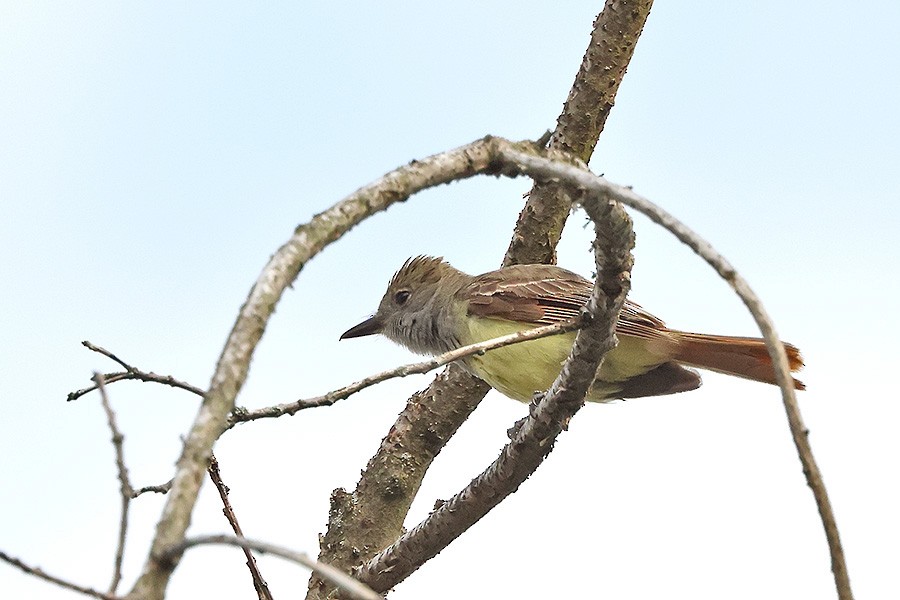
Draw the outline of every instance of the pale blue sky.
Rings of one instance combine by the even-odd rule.
[[[491,134],[532,139],[553,126],[582,56],[599,2],[309,3],[61,3],[0,1],[0,332],[0,456],[0,549],[81,583],[105,589],[111,568],[119,509],[112,449],[96,396],[67,405],[66,392],[87,385],[92,370],[111,370],[115,365],[81,348],[83,338],[106,347],[138,366],[205,386],[235,314],[264,262],[297,225],[397,165]],[[898,3],[881,0],[860,10],[840,2],[661,2],[653,9],[591,167],[653,199],[693,227],[725,254],[764,299],[783,337],[800,346],[807,360],[801,404],[833,499],[858,597],[897,597],[899,517],[896,367],[900,202],[900,52]],[[613,598],[823,598],[832,594],[826,544],[792,447],[776,389],[710,374],[701,390],[684,395],[585,408],[544,466],[513,497],[395,591],[392,598],[456,598],[477,581],[484,596],[548,597],[580,593]],[[255,358],[240,404],[255,407],[319,393],[414,357],[381,338],[338,343],[339,334],[374,309],[391,274],[410,254],[440,254],[465,271],[482,272],[498,266],[529,183],[479,179],[431,190],[364,223],[306,267],[280,305]],[[431,379],[425,376],[385,384],[330,408],[236,429],[223,438],[216,451],[246,534],[315,554],[333,487],[351,486],[410,393]],[[667,234],[638,217],[633,298],[676,328],[753,335],[753,322],[723,282]],[[126,437],[126,456],[135,486],[169,479],[182,435],[196,412],[195,398],[160,387],[128,382],[109,388]],[[408,524],[415,525],[436,499],[449,497],[492,460],[525,407],[492,393],[436,462]],[[187,556],[170,587],[170,597],[253,597],[242,559],[233,549],[197,549]],[[123,592],[139,570],[163,500],[146,496],[134,502]],[[560,264],[589,275],[588,235],[578,214],[560,249]],[[0,588],[15,597],[72,597],[0,564]],[[265,558],[260,565],[278,599],[305,588],[306,572]],[[224,531],[217,498],[205,486],[191,533]]]

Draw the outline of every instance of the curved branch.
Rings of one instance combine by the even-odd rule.
[[[208,390],[186,439],[148,557],[141,574],[128,596],[138,598],[161,599],[177,561],[161,562],[157,559],[161,552],[183,540],[214,443],[226,428],[228,416],[235,407],[235,399],[247,376],[252,355],[283,292],[294,280],[308,260],[359,222],[422,189],[483,173],[493,173],[496,169],[494,162],[500,140],[486,138],[472,144],[411,163],[393,171],[374,183],[360,189],[296,229],[293,235],[268,261],[241,309],[218,362]]]
[[[515,163],[514,174],[524,172],[533,177],[544,179],[565,179],[585,189],[604,194],[647,215],[651,220],[668,230],[708,263],[735,291],[752,315],[762,333],[775,367],[776,380],[780,388],[790,430],[808,484],[812,491],[825,532],[831,557],[832,569],[839,598],[846,600],[852,599],[849,575],[836,521],[824,482],[808,440],[808,430],[803,421],[797,401],[785,350],[772,321],[758,297],[730,263],[707,242],[674,216],[628,188],[616,185],[589,172],[538,156],[511,149],[501,151],[504,157]]]
[[[310,558],[307,554],[290,550],[286,548],[265,542],[227,535],[208,535],[186,539],[174,546],[165,550],[161,556],[162,560],[176,561],[184,551],[190,548],[202,545],[230,545],[242,548],[247,551],[254,550],[264,554],[272,554],[293,562],[314,571],[337,587],[351,598],[359,600],[383,600],[382,596],[376,593],[367,586],[328,564],[322,563]]]
[[[513,175],[525,173],[542,180],[560,179],[594,193],[604,194],[645,212],[660,223],[673,218],[627,189],[612,185],[582,168],[570,166],[571,159],[550,151],[540,151],[527,143],[513,144],[497,138],[486,138],[467,146],[414,163],[395,171],[354,194],[297,229],[293,237],[269,261],[241,311],[218,364],[212,382],[185,445],[148,560],[130,596],[144,598],[161,598],[176,561],[159,561],[162,551],[182,541],[213,443],[224,430],[236,396],[246,376],[252,354],[278,299],[308,259],[360,220],[424,188],[479,173]],[[718,254],[683,226],[672,230],[724,275],[748,304],[762,326],[778,369],[793,434],[826,528],[835,575],[842,598],[849,598],[849,584],[831,509],[805,436],[792,388],[783,386],[789,379],[783,347],[770,337],[774,332],[764,313],[747,294],[746,284]],[[384,443],[393,447],[409,441],[404,435],[404,419],[417,419],[440,404],[445,417],[449,408],[457,416],[437,422],[416,444],[433,458],[485,392],[487,387],[452,367],[437,380],[448,385],[429,388],[430,393],[419,395],[410,406],[417,405],[418,416],[405,412]],[[389,505],[396,495],[393,491],[406,487],[399,456],[375,456],[367,469],[371,469],[384,460],[390,467],[383,470],[389,481],[368,480],[364,475],[356,492],[367,485]],[[342,543],[341,530],[329,531],[322,539],[323,554],[341,545],[352,548],[357,557],[377,551],[377,547]],[[332,514],[342,520],[354,503],[348,493],[338,490],[332,497]],[[405,497],[398,504],[398,514],[409,507]],[[342,560],[324,561],[343,568]],[[555,161],[536,155],[552,155]],[[415,450],[407,446],[404,454]]]
[[[9,564],[19,569],[25,573],[66,589],[100,600],[120,600],[120,597],[113,594],[102,592],[89,587],[81,586],[47,573],[40,568],[28,565],[19,559],[0,551],[0,560]]]

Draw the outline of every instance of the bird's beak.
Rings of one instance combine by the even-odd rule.
[[[376,334],[381,332],[383,327],[383,321],[376,315],[351,328],[345,332],[340,336],[340,340],[371,335]]]

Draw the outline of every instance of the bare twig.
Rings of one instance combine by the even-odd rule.
[[[574,414],[583,406],[585,395],[594,379],[602,357],[615,346],[615,325],[630,286],[631,252],[633,237],[630,219],[619,205],[607,201],[605,196],[595,194],[582,201],[594,223],[597,234],[594,249],[598,275],[590,298],[584,311],[588,323],[578,333],[571,353],[555,382],[533,409],[496,460],[465,488],[430,514],[425,520],[363,566],[356,575],[379,592],[389,590],[439,552],[520,486],[534,471],[551,451],[556,438]]]
[[[641,212],[669,231],[707,262],[724,279],[728,282],[750,311],[765,339],[767,348],[775,366],[776,380],[780,388],[790,430],[808,484],[812,491],[824,528],[831,556],[832,569],[839,598],[849,600],[853,597],[843,550],[835,518],[824,482],[808,440],[809,431],[804,424],[797,401],[785,350],[772,322],[760,300],[731,264],[707,242],[674,216],[626,187],[616,185],[589,172],[537,156],[510,149],[501,151],[503,156],[516,163],[515,174],[523,172],[538,179],[557,178],[575,183],[584,189],[606,194],[610,197]]]
[[[93,351],[101,354],[109,358],[120,365],[127,371],[131,371],[132,367],[114,354],[104,348],[95,345],[87,340],[82,341],[82,345]]]
[[[109,351],[90,342],[85,340],[82,345],[113,360],[125,369],[125,372],[114,372],[103,375],[105,383],[108,384],[123,380],[136,380],[146,382],[159,383],[191,392],[202,397],[206,392],[192,385],[181,381],[169,375],[159,375],[152,372],[145,372],[125,362]],[[67,401],[73,401],[88,393],[98,389],[97,384],[71,392],[67,396]]]
[[[155,493],[166,494],[171,487],[173,479],[163,484],[146,486],[139,488],[133,492],[132,497],[133,499],[145,493]]]
[[[223,482],[216,457],[212,454],[208,470],[209,475],[217,489],[223,504],[223,512],[237,537],[243,540],[244,536],[228,497],[229,489]],[[249,547],[242,546],[252,578],[259,600],[272,600],[272,596],[266,582],[263,578],[253,555]]]
[[[229,419],[229,428],[237,424],[267,418],[274,418],[295,413],[305,409],[331,405],[369,387],[393,378],[422,374],[474,354],[482,354],[487,351],[522,342],[573,331],[579,327],[577,321],[543,326],[528,330],[461,347],[424,361],[404,365],[369,376],[359,381],[319,396],[252,410],[236,407]],[[117,362],[126,366],[128,374],[144,380],[164,383],[175,380],[170,376],[161,376],[147,373],[116,358]],[[147,486],[133,493],[133,497],[146,492],[166,493],[171,486],[171,482],[158,486]],[[185,383],[178,386],[202,397],[204,392],[198,388]],[[106,355],[113,356],[104,349],[90,345],[91,349],[96,349]],[[97,389],[96,385],[91,388],[74,392],[70,395]],[[105,383],[109,383],[107,376],[102,374]],[[126,379],[122,376],[118,380]]]
[[[223,535],[210,535],[185,539],[177,545],[163,552],[160,559],[168,561],[174,560],[189,548],[201,545],[221,544],[235,546],[275,555],[298,564],[314,571],[352,598],[363,600],[383,600],[383,597],[352,577],[330,565],[316,561],[304,553],[294,551],[269,543],[238,537]]]
[[[78,585],[58,577],[48,574],[38,567],[33,567],[26,564],[19,559],[11,556],[0,550],[0,560],[1,560],[19,569],[25,573],[61,587],[88,596],[102,600],[118,600],[121,598],[113,594],[103,592],[87,587]]]
[[[100,393],[101,400],[107,419],[108,425],[112,434],[112,442],[115,450],[117,471],[120,484],[121,506],[121,514],[118,539],[114,562],[114,566],[112,578],[108,591],[111,595],[115,593],[122,576],[122,565],[127,531],[130,502],[134,495],[134,491],[131,485],[124,459],[124,451],[123,447],[124,437],[117,425],[117,421],[106,392],[104,378],[99,372],[95,372],[93,378]]]
[[[229,420],[229,426],[239,423],[265,418],[292,415],[301,410],[309,408],[330,405],[375,384],[394,378],[425,373],[465,357],[513,344],[573,331],[579,327],[577,321],[544,326],[461,347],[424,361],[404,365],[372,375],[352,384],[316,397],[268,407],[251,411],[236,409]]]

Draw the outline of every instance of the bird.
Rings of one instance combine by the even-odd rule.
[[[343,333],[340,340],[380,334],[418,354],[436,355],[467,345],[535,327],[578,319],[592,292],[593,283],[582,276],[555,265],[535,264],[510,266],[475,276],[461,272],[440,257],[420,256],[408,259],[392,278],[374,315]],[[615,328],[618,344],[606,354],[586,396],[587,401],[597,402],[672,394],[697,389],[702,383],[698,368],[775,385],[774,366],[762,338],[702,334],[670,329],[663,321],[632,301],[626,299]],[[461,362],[465,369],[511,399],[530,402],[535,393],[546,391],[559,373],[574,344],[575,331],[507,346],[464,358]],[[803,367],[802,356],[796,346],[785,343],[790,368],[793,372]],[[793,378],[794,389],[806,389],[802,382]]]

